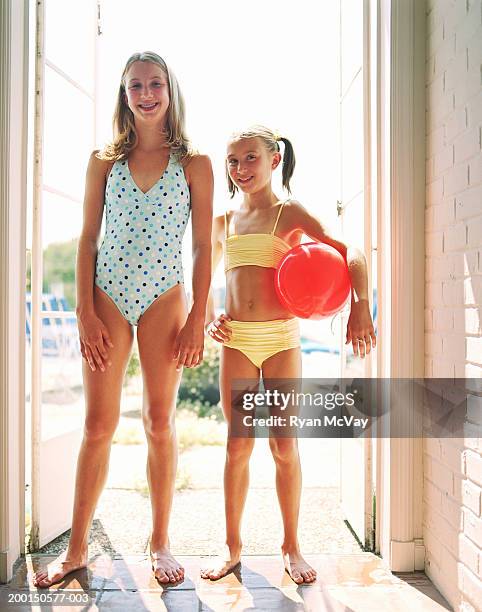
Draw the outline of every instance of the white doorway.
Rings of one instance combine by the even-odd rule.
[[[263,33],[273,48],[273,55],[270,63],[268,62],[264,71],[265,80],[261,82],[268,81],[270,88],[276,90],[276,105],[270,104],[264,110],[264,116],[258,119],[272,125],[285,132],[287,136],[292,136],[296,151],[300,151],[298,158],[299,168],[305,168],[306,170],[297,174],[294,182],[295,194],[301,202],[315,202],[315,208],[320,216],[324,216],[326,211],[328,224],[337,225],[337,211],[336,202],[338,198],[338,177],[333,169],[333,149],[337,147],[336,139],[338,135],[336,130],[335,138],[332,142],[332,150],[327,144],[328,125],[331,118],[329,109],[319,113],[319,102],[308,87],[310,85],[307,75],[315,81],[319,80],[321,84],[318,95],[323,94],[323,85],[328,78],[327,73],[320,69],[320,62],[315,53],[316,49],[312,47],[306,53],[307,60],[310,70],[299,59],[293,59],[293,53],[287,60],[281,53],[284,43],[284,36],[287,30],[281,16],[286,20],[288,7],[286,2],[286,10],[280,8],[283,4],[277,3],[277,13],[267,11],[266,28]],[[100,100],[100,84],[103,80],[108,78],[117,83],[123,63],[129,52],[123,54],[117,49],[119,65],[115,68],[103,65],[100,58],[96,75],[96,86],[91,90],[82,83],[83,76],[78,77],[66,67],[56,66],[54,50],[50,64],[45,70],[51,74],[52,79],[60,79],[64,87],[72,87],[71,94],[79,97],[79,101],[84,96],[91,100]],[[65,185],[55,184],[55,179],[51,179],[53,184],[42,182],[46,202],[53,201],[52,205],[46,204],[50,211],[51,219],[60,217],[60,213],[65,212],[65,206],[70,211],[68,217],[60,227],[63,232],[66,226],[75,218],[79,219],[80,200],[78,188],[71,188],[75,181]],[[224,124],[220,124],[220,132],[218,144],[220,153],[208,150],[216,164],[216,155],[222,156],[222,150],[226,133],[239,126],[234,122],[234,118],[238,118],[241,123],[253,120],[253,109],[258,108],[260,101],[258,97],[260,84],[255,82],[250,93],[243,98],[243,92],[247,87],[238,87],[234,95],[239,97],[240,105],[243,100],[250,103],[243,108],[248,112],[245,117],[240,115],[239,106],[234,109]],[[134,19],[126,19],[125,11],[126,3],[110,3],[106,1],[100,3],[101,15],[100,23],[97,22],[97,15],[95,10],[93,11],[92,32],[97,38],[97,46],[100,47],[106,43],[108,30],[108,20],[109,10],[121,13],[126,30],[137,30]],[[187,63],[197,60],[197,68],[198,79],[194,81],[185,78],[186,83],[190,83],[190,87],[205,93],[205,105],[212,104],[213,97],[219,102],[219,97],[212,96],[213,89],[212,84],[213,74],[210,70],[215,58],[211,57],[211,62],[200,61],[196,56],[201,55],[194,51],[183,61]],[[53,326],[58,325],[62,326],[72,316],[68,309],[65,315],[60,315],[57,308],[49,312],[48,309],[42,313],[41,305],[43,292],[38,269],[37,270],[37,296],[40,296],[40,303],[38,297],[35,303],[37,322],[37,350],[42,350],[42,334],[43,326],[40,321],[49,319],[54,321]],[[78,147],[79,157],[77,166],[84,166],[88,156],[87,149],[94,148],[94,143],[100,144],[109,135],[102,132],[108,124],[101,115],[98,107],[92,116],[98,120],[92,119],[92,124],[96,129],[95,133],[90,131],[87,138],[82,134],[84,145]],[[294,17],[299,19],[298,26],[303,26],[307,45],[319,39],[319,15],[309,2],[313,14],[309,14],[298,10],[292,15],[288,12],[288,18],[292,17],[290,24],[293,29],[296,24]],[[212,120],[207,120],[205,115],[206,107],[199,104],[198,111],[200,118],[197,130],[192,130],[193,134],[200,143],[210,142]],[[232,36],[232,26],[224,28],[226,36],[223,44],[223,50],[226,54],[233,53],[241,53],[244,48],[242,44],[243,40],[242,36]],[[293,108],[302,108],[304,113],[316,117],[316,122],[309,122],[308,126],[299,131],[299,112],[293,112]],[[330,168],[327,177],[333,180],[320,197],[320,184],[319,177],[321,168]],[[174,54],[172,60],[166,52],[167,59],[171,62],[183,86],[182,72],[186,69],[181,60],[176,60]],[[296,146],[297,138],[302,143],[301,138],[296,135],[309,130],[309,139],[315,146],[309,150],[302,145]],[[41,399],[42,392],[50,391],[43,384],[43,379],[37,378],[37,388],[32,387],[32,398],[36,397]],[[233,83],[234,79],[230,79],[231,71],[223,72],[223,84],[226,92],[230,92],[231,85],[239,84],[239,80]],[[150,39],[146,36],[142,39],[143,47],[153,46],[157,50],[159,46],[159,37],[158,33]],[[157,3],[152,3],[140,16],[137,12],[134,17],[145,21]],[[41,544],[42,540],[41,533],[41,527],[37,527],[34,531],[33,546]],[[216,202],[219,210],[224,210],[226,203],[226,199],[219,190]],[[367,522],[366,507],[367,489],[363,494],[363,514],[362,523],[366,528]],[[254,51],[250,49],[247,53],[248,65],[257,66]],[[43,441],[52,440],[57,436],[48,434],[47,438],[37,437],[37,453]],[[48,471],[48,465],[37,463],[35,470],[38,474]],[[338,93],[334,98],[333,113],[337,116],[339,100]],[[55,529],[62,529],[62,522],[58,520],[58,527],[52,530],[46,529],[45,532],[50,538]],[[329,56],[325,53],[322,57],[327,58],[327,67],[334,63],[333,56]],[[112,99],[116,88],[108,86],[105,90]],[[70,440],[67,444],[73,458],[75,458],[74,445]],[[223,185],[222,172],[218,169],[218,184]],[[58,3],[53,0],[47,0],[47,6],[55,7]],[[37,255],[43,251],[41,241],[36,248]],[[40,512],[38,511],[36,521],[39,526],[42,520]],[[137,46],[131,50],[136,50],[139,39],[135,40],[131,37],[131,43]],[[127,34],[123,34],[118,31],[111,34],[127,38]],[[199,44],[191,40],[193,49],[199,49]],[[62,482],[67,475],[59,475],[57,482]],[[66,504],[65,511],[69,513],[72,504]],[[274,84],[269,81],[276,77],[281,79]],[[229,98],[225,101],[221,100],[221,105],[229,105]],[[189,89],[184,87],[186,98],[189,98]],[[359,513],[357,518],[352,519],[353,525],[359,520]],[[193,11],[192,15],[194,23],[197,18]],[[74,403],[81,402],[77,396]],[[221,169],[222,165],[218,162],[217,167]],[[206,29],[201,34],[206,37]],[[338,66],[334,72],[338,76]],[[344,218],[348,218],[348,208]],[[44,227],[52,227],[48,222]],[[41,373],[41,367],[36,371]],[[80,431],[77,426],[77,436]],[[306,28],[313,28],[312,32]],[[55,291],[51,291],[55,298]],[[63,174],[60,179],[66,178]],[[57,63],[62,64],[63,59]],[[45,373],[48,369],[43,367]],[[63,321],[59,324],[56,320]],[[174,42],[171,46],[174,50]],[[79,152],[85,148],[85,152]],[[240,32],[244,29],[239,27]],[[106,106],[112,107],[111,103]],[[37,421],[35,427],[39,426]],[[84,173],[79,171],[79,175]],[[34,498],[38,495],[34,493]],[[223,6],[220,2],[219,7]],[[364,532],[361,528],[360,533]],[[71,381],[70,375],[67,375]]]

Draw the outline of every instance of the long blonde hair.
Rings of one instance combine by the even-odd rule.
[[[269,128],[261,125],[254,125],[246,129],[235,133],[231,135],[230,142],[235,142],[244,139],[257,137],[261,139],[269,152],[273,153],[280,152],[279,141],[284,142],[284,149],[282,167],[282,184],[289,194],[291,194],[290,187],[290,180],[294,171],[296,161],[293,147],[290,141]],[[230,195],[232,199],[238,189],[229,176],[228,168],[226,163],[226,176]]]
[[[177,80],[174,74],[163,59],[155,53],[147,51],[140,53],[135,53],[128,59],[122,74],[113,119],[113,129],[114,137],[112,142],[107,144],[97,156],[102,160],[115,161],[127,158],[129,154],[137,144],[138,138],[133,115],[126,102],[125,83],[126,75],[132,64],[137,61],[148,62],[158,65],[166,76],[168,82],[170,103],[167,112],[165,128],[166,134],[166,146],[170,147],[180,160],[189,158],[193,153],[191,143],[185,132],[185,109],[184,100]]]

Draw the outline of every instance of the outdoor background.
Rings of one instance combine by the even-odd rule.
[[[122,71],[128,56],[137,51],[152,50],[163,56],[177,76],[186,101],[188,132],[197,148],[211,157],[215,176],[215,215],[239,205],[239,199],[230,202],[224,178],[224,154],[229,133],[254,123],[265,123],[293,141],[297,163],[292,185],[293,196],[337,233],[336,202],[339,190],[339,35],[337,3],[324,3],[322,20],[316,3],[303,3],[303,10],[284,0],[245,1],[241,6],[223,2],[184,2],[182,17],[176,7],[154,1],[102,0],[99,35],[90,3],[47,1],[46,23],[45,121],[43,211],[42,217],[44,310],[75,310],[75,252],[82,221],[83,182],[89,153],[111,139],[111,120]],[[180,392],[177,421],[180,457],[172,524],[172,546],[177,554],[214,553],[223,541],[222,469],[224,458],[225,427],[219,405],[218,385],[219,346],[209,342],[201,369],[185,370]],[[135,349],[128,369],[119,428],[115,437],[108,483],[96,515],[92,537],[93,550],[124,553],[146,551],[150,520],[145,473],[146,446],[141,423],[142,388],[137,355]],[[339,441],[301,440],[304,481],[300,536],[305,552],[350,552],[359,548],[343,523],[338,503],[339,469]],[[42,439],[82,426],[84,407],[75,317],[60,319],[51,316],[43,319],[42,368]],[[277,553],[281,542],[281,522],[274,489],[274,465],[265,439],[258,441],[252,461],[252,487],[248,502],[245,531],[246,553]],[[337,377],[340,365],[338,320],[302,323],[304,377]],[[92,41],[81,40],[77,32],[62,29],[63,16],[74,9],[78,23],[92,22]],[[189,227],[184,240],[184,267],[187,291],[192,271]],[[219,268],[214,279],[218,309],[222,309],[223,272]],[[66,79],[48,63],[59,65],[75,84],[75,94],[66,88]],[[65,545],[67,533],[45,548],[44,552],[59,550]],[[282,197],[279,171],[275,177],[276,192]]]

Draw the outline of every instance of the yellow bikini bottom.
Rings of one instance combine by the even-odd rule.
[[[295,318],[283,320],[257,321],[227,321],[226,325],[233,331],[230,340],[223,343],[224,346],[241,351],[256,367],[260,369],[265,360],[279,352],[293,348],[300,347],[300,337],[298,320]]]

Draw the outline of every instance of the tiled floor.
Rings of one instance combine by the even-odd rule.
[[[381,559],[371,553],[311,555],[307,559],[316,567],[319,576],[315,584],[300,587],[295,585],[283,569],[280,556],[244,556],[239,570],[216,582],[205,581],[199,577],[199,569],[206,560],[196,556],[179,558],[186,570],[186,579],[179,585],[163,589],[152,576],[148,558],[141,555],[111,558],[104,555],[93,560],[87,569],[75,572],[63,583],[54,587],[63,593],[74,590],[90,597],[91,605],[70,606],[64,610],[120,610],[127,612],[166,610],[172,612],[266,610],[287,611],[310,610],[318,612],[407,612],[433,612],[451,609],[423,573],[405,574],[398,577],[385,568]],[[0,587],[0,609],[5,611],[6,594],[14,590],[31,595],[41,591],[29,586],[31,573],[54,558],[47,555],[29,555],[20,567],[11,583]],[[19,612],[35,609],[28,605],[16,605],[10,609]],[[62,608],[54,606],[41,607],[56,612]]]

